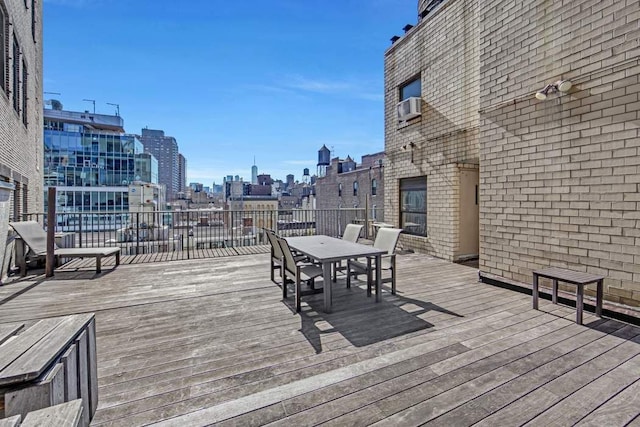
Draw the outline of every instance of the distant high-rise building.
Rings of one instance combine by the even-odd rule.
[[[185,191],[186,187],[186,175],[187,163],[186,159],[183,155],[179,153],[178,156],[178,167],[179,183],[179,187],[178,191],[183,192]]]
[[[180,167],[178,145],[175,137],[166,136],[163,130],[143,129],[139,138],[144,146],[144,151],[154,155],[158,161],[159,167],[159,183],[166,187],[166,201],[174,201],[177,197],[177,193],[184,189],[185,181],[180,185]]]
[[[288,174],[286,177],[286,182],[287,190],[288,190],[293,187],[295,181],[294,180],[294,175],[292,174]]]
[[[254,159],[254,164],[251,169],[251,174],[252,178],[251,183],[254,185],[258,184],[258,168],[256,164],[255,163],[255,157]]]

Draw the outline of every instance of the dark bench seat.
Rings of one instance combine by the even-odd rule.
[[[115,264],[117,267],[120,263],[120,247],[99,247],[97,248],[61,248],[55,249],[54,253],[57,258],[87,258],[91,257],[96,258],[96,272],[101,273],[101,261],[103,257],[115,256],[116,260]]]
[[[533,271],[533,287],[532,291],[533,299],[533,308],[538,310],[539,277],[551,279],[553,284],[552,293],[552,302],[557,305],[558,281],[575,285],[577,286],[576,307],[577,311],[576,318],[576,323],[583,324],[583,308],[584,286],[593,283],[597,283],[596,311],[596,315],[601,317],[602,313],[603,287],[604,276],[589,274],[591,273],[578,272],[566,269],[555,267]]]

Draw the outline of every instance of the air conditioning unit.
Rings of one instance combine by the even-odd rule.
[[[421,97],[410,97],[398,103],[397,107],[398,119],[400,121],[406,121],[416,117],[421,116]]]

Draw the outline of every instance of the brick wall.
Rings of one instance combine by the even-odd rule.
[[[399,179],[420,176],[427,176],[427,238],[401,234],[400,242],[404,247],[452,260],[459,254],[459,167],[478,167],[479,47],[478,2],[474,0],[449,0],[433,11],[385,52],[385,153],[387,157],[385,169],[385,221],[399,226]],[[398,123],[396,106],[400,99],[400,87],[416,76],[420,76],[422,88],[422,116],[405,123]],[[412,142],[415,148],[403,150],[402,146],[409,146]]]
[[[42,83],[42,0],[35,1],[35,30],[32,34],[32,1],[27,2],[28,9],[23,0],[0,0],[0,5],[9,24],[6,29],[8,52],[8,85],[6,93],[0,90],[0,179],[14,182],[21,192],[26,188],[26,204],[21,200],[17,201],[20,206],[17,213],[23,213],[25,209],[30,212],[41,212],[43,208],[43,158]],[[23,59],[27,66],[27,125],[23,124],[22,112],[16,112],[13,105],[13,43],[14,37],[18,41],[21,51],[19,61],[21,70]]]
[[[369,195],[370,210],[376,205],[376,221],[384,221],[385,190],[384,183],[385,166],[384,152],[362,156],[362,163],[357,166],[356,170],[342,173],[337,173],[338,158],[332,159],[332,163],[327,169],[326,177],[317,178],[315,186],[316,196],[316,209],[322,209],[352,208],[356,206],[364,210],[367,195]],[[371,179],[377,179],[377,190],[375,196],[371,195]],[[353,182],[358,182],[358,196],[353,195]],[[342,182],[342,196],[339,195],[339,186]],[[380,167],[379,160],[383,160],[383,167]]]
[[[640,98],[640,30],[640,3],[636,0],[575,0],[571,1],[487,0],[480,11],[480,160],[481,164],[480,267],[482,271],[517,281],[530,283],[532,269],[553,265],[605,275],[605,298],[611,301],[640,306]],[[561,78],[571,80],[574,86],[567,94],[551,94],[544,102],[534,99],[534,92]]]

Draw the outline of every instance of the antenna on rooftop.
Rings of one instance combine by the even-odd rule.
[[[116,116],[120,116],[119,104],[113,103],[107,103],[109,102],[105,103],[108,105],[115,106],[116,108]]]
[[[83,101],[90,102],[92,102],[93,106],[93,112],[95,115],[95,108],[96,100],[90,99],[83,99]]]

